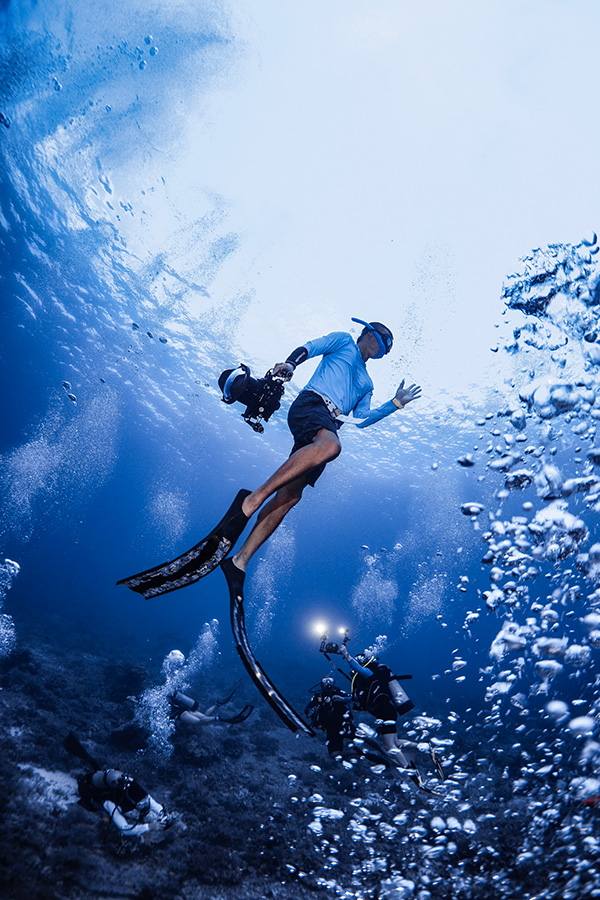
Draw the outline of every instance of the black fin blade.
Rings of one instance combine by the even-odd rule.
[[[142,595],[147,599],[174,591],[193,583],[211,573],[228,554],[247,523],[248,519],[241,511],[243,501],[250,491],[241,489],[236,496],[231,506],[223,518],[209,534],[186,552],[172,560],[118,581],[116,585],[123,585]]]
[[[254,656],[249,644],[246,632],[242,597],[234,591],[231,594],[231,603],[230,610],[232,631],[238,652],[245,667],[252,680],[264,698],[292,732],[301,732],[310,736],[314,736],[315,732],[289,704],[272,683]]]

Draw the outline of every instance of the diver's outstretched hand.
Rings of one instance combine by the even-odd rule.
[[[394,399],[403,406],[405,406],[410,402],[416,399],[419,399],[421,395],[421,387],[415,384],[410,385],[408,388],[404,388],[405,379],[403,379],[396,392]]]

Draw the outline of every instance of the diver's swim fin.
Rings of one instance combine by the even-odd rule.
[[[245,626],[245,621],[243,605],[243,585],[245,574],[229,558],[224,560],[220,564],[227,580],[230,594],[230,613],[232,630],[237,650],[244,665],[252,680],[265,699],[293,733],[299,731],[311,736],[316,735],[313,730],[286,701],[273,685],[255,658],[248,642]]]
[[[441,763],[432,745],[429,743],[429,752],[438,774],[441,780],[445,780],[446,776]]]
[[[254,709],[254,706],[250,705],[246,705],[242,710],[233,716],[229,717],[219,715],[219,720],[228,724],[238,724],[243,722],[250,716]]]
[[[232,699],[238,688],[241,682],[241,679],[238,680],[229,694],[224,698],[215,700],[213,706],[219,707],[228,703]]]
[[[428,788],[425,784],[421,775],[419,771],[414,763],[409,763],[409,768],[411,771],[409,777],[416,785],[419,789],[427,793],[439,796],[438,792],[432,789]]]
[[[359,754],[369,761],[377,764],[384,765],[386,769],[394,768],[394,765],[387,756],[376,740],[361,732],[352,739],[351,746],[354,747]],[[365,749],[360,745],[364,743],[368,749]]]
[[[147,599],[179,589],[195,582],[213,571],[223,558],[228,554],[246,526],[248,518],[242,511],[242,502],[252,491],[240,490],[226,514],[216,527],[202,540],[189,550],[171,561],[118,581],[118,585],[124,585],[134,591],[141,594]]]
[[[63,747],[68,753],[81,759],[89,765],[95,771],[99,771],[102,767],[88,752],[75,735],[71,732],[69,732],[63,741]]]

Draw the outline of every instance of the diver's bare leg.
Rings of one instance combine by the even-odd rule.
[[[386,754],[399,766],[405,768],[409,765],[408,761],[397,743],[397,736],[393,733],[384,733],[382,736],[382,740]]]
[[[273,533],[290,510],[298,503],[307,484],[306,478],[302,475],[279,490],[271,500],[260,512],[256,523],[245,542],[240,549],[232,558],[234,565],[244,572],[251,557]]]
[[[288,458],[264,484],[245,498],[242,507],[243,513],[249,517],[255,513],[267,499],[281,489],[295,481],[315,466],[335,459],[341,451],[341,445],[336,434],[323,427],[317,433],[310,444],[299,449]],[[280,522],[277,522],[261,543],[270,535]],[[280,521],[288,510],[281,515]]]

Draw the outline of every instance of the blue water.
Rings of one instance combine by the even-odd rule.
[[[6,655],[47,635],[54,654],[68,668],[70,651],[79,640],[111,661],[143,660],[159,685],[162,659],[176,647],[187,657],[214,618],[218,652],[201,656],[192,679],[226,683],[239,666],[229,631],[227,590],[220,572],[165,599],[145,600],[114,585],[118,579],[180,553],[209,531],[240,487],[256,488],[290,451],[284,413],[297,388],[289,387],[283,407],[259,437],[220,399],[216,381],[221,369],[239,362],[238,328],[262,313],[242,284],[237,293],[219,291],[219,281],[245,238],[229,228],[225,199],[206,190],[190,234],[172,225],[163,253],[141,254],[145,236],[172,202],[160,168],[170,169],[169,144],[190,93],[196,109],[237,78],[245,49],[226,10],[216,4],[165,11],[109,10],[103,22],[95,9],[6,4],[0,12],[4,47],[0,182],[1,305],[0,310],[0,560],[14,560],[21,569],[1,581]],[[592,870],[598,853],[593,806],[584,822],[581,801],[597,793],[598,640],[584,618],[597,609],[598,560],[593,551],[600,503],[593,490],[598,469],[587,454],[594,447],[600,399],[595,337],[598,279],[595,238],[534,251],[498,291],[498,316],[507,305],[517,330],[499,341],[497,394],[459,398],[442,412],[431,404],[370,434],[342,430],[343,452],[250,565],[245,593],[250,642],[274,682],[299,710],[328,666],[319,652],[318,622],[326,622],[332,640],[340,627],[348,627],[355,653],[382,636],[382,657],[394,670],[411,673],[410,692],[418,713],[441,719],[438,738],[459,741],[463,763],[449,750],[448,771],[465,769],[463,789],[470,819],[477,819],[476,773],[463,759],[487,754],[487,741],[498,773],[510,754],[510,778],[532,822],[538,810],[573,804],[564,846],[587,835]],[[447,896],[433,861],[408,872],[413,885],[378,887],[371,870],[341,876],[330,889],[338,896]],[[488,886],[502,882],[502,896],[514,896],[529,857],[513,858],[490,867]],[[524,629],[521,649],[490,656],[492,643],[507,621]],[[562,518],[555,538],[534,536],[529,524],[553,503]],[[506,473],[489,464],[513,453],[507,471],[528,470],[533,483],[521,490],[505,489]],[[527,533],[524,568],[501,555],[520,546],[506,529],[515,516]],[[518,851],[539,862],[544,852],[539,830],[524,832]],[[480,896],[453,855],[455,896]],[[139,183],[114,186],[110,175],[128,156]],[[599,875],[593,869],[568,896],[598,896]],[[546,654],[535,643],[552,636],[583,652]],[[482,560],[492,541],[508,543],[496,551],[497,581]],[[567,717],[557,723],[545,707],[552,698],[570,704]],[[548,681],[535,665],[545,658],[557,659],[562,670]],[[584,526],[569,544],[564,515],[580,517]],[[546,465],[560,470],[551,496],[541,481]],[[388,874],[402,870],[402,854],[388,847]],[[496,583],[506,592],[493,610],[485,596]],[[456,796],[450,797],[430,814],[454,815]],[[589,487],[569,490],[566,481],[590,476]],[[463,515],[461,504],[483,505],[481,516]],[[265,703],[248,683],[244,695],[259,707]],[[484,853],[475,836],[464,859]],[[552,769],[538,782],[534,771],[550,759]],[[315,336],[302,320],[297,341]],[[512,598],[504,587],[510,579],[523,591]],[[464,468],[456,460],[469,452],[476,465]],[[90,729],[98,735],[102,727],[90,709]],[[518,427],[509,417],[520,410],[527,416]],[[326,866],[313,878],[332,877]]]

